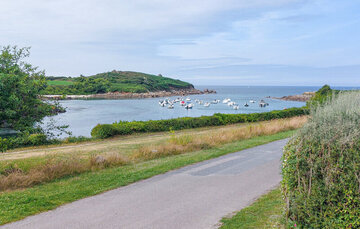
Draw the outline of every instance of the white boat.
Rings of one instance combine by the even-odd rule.
[[[186,97],[186,101],[190,101],[192,100],[188,97],[187,99]]]
[[[230,102],[232,100],[229,98],[227,98],[223,100],[223,103],[226,104]]]
[[[204,105],[204,107],[209,107],[210,105],[209,101],[208,103],[207,101]]]
[[[193,104],[189,103],[191,104],[187,104],[185,107],[185,109],[192,109],[193,108]]]
[[[255,103],[257,101],[253,100],[248,101],[251,103]]]
[[[265,107],[269,105],[268,103],[263,100],[262,99],[259,103],[260,108],[261,107]]]
[[[238,110],[240,108],[238,107],[240,106],[237,105],[233,106],[234,111],[235,110]]]
[[[235,102],[231,101],[227,103],[228,106],[232,106],[235,105]]]
[[[168,109],[174,109],[174,105],[172,104],[171,103],[168,107]]]

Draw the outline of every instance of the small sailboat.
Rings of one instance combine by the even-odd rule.
[[[192,100],[188,97],[187,96],[186,101],[190,101]]]
[[[207,101],[204,105],[204,107],[209,107],[210,105],[209,101],[208,103]]]
[[[234,111],[235,110],[238,110],[240,108],[238,107],[240,106],[237,105],[233,106]]]
[[[186,104],[185,101],[181,100],[183,101],[180,101],[180,105],[183,106],[187,105]]]
[[[255,103],[257,101],[253,100],[248,101],[251,103]]]
[[[168,107],[168,109],[174,109],[174,105],[172,104],[171,103]]]
[[[193,104],[191,102],[189,105],[188,103],[185,107],[185,109],[188,109],[186,110],[191,109],[193,108]]]
[[[246,102],[244,105],[245,107],[249,107],[249,106]]]

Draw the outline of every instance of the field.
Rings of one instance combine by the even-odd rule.
[[[223,127],[216,127],[186,130],[175,132],[166,132],[154,134],[141,134],[137,136],[119,137],[113,139],[52,147],[40,147],[13,151],[0,155],[0,171],[1,177],[0,208],[4,210],[0,217],[0,224],[20,219],[26,216],[38,213],[78,199],[93,195],[174,169],[187,165],[276,140],[282,139],[291,136],[294,130],[306,123],[306,117],[295,117],[289,119],[277,120],[248,124],[240,124]],[[30,199],[38,201],[25,201]]]

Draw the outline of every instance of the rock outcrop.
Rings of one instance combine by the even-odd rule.
[[[280,97],[281,98],[276,97],[272,97],[273,99],[277,99],[289,101],[296,101],[305,102],[311,99],[315,94],[315,92],[304,92],[303,94],[297,95],[292,95]]]

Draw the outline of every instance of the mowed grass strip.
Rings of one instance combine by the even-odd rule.
[[[294,131],[286,131],[270,135],[256,137],[223,145],[216,148],[160,158],[139,163],[124,166],[105,169],[93,172],[89,172],[74,176],[70,176],[45,184],[22,190],[11,191],[7,191],[0,193],[0,225],[21,219],[34,214],[53,209],[63,204],[94,195],[144,179],[175,169],[198,162],[221,156],[227,154],[289,137],[293,135]]]
[[[285,228],[281,222],[282,213],[284,209],[284,202],[282,198],[281,192],[279,188],[278,188],[264,195],[257,200],[251,205],[245,208],[240,211],[234,216],[230,218],[225,218],[221,220],[222,224],[221,229],[245,229],[252,228],[256,229],[263,228]]]

